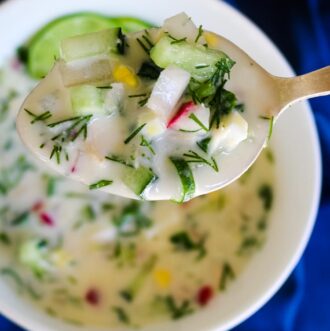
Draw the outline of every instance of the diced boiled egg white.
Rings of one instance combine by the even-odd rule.
[[[146,124],[142,130],[141,132],[147,139],[151,139],[165,132],[166,128],[166,123],[163,119],[158,116],[153,112],[149,110],[145,110],[145,111],[141,113],[138,120],[139,126],[145,124]]]
[[[186,131],[190,131],[194,132],[199,130],[206,131],[209,129],[210,110],[203,105],[202,104],[198,105],[193,104],[191,108],[176,119],[169,127],[176,130]]]
[[[212,138],[209,145],[209,151],[211,154],[218,150],[229,152],[236,148],[241,141],[245,140],[248,136],[248,124],[242,116],[237,111],[233,111],[228,115],[223,118],[218,129],[212,129]]]
[[[182,12],[182,13],[176,15],[165,20],[164,23],[163,28],[166,33],[167,31],[169,35],[179,40],[185,38],[189,42],[195,42],[197,38],[199,42],[206,43],[203,37],[198,38],[199,30],[195,25],[191,19],[186,13]]]
[[[173,65],[171,65],[164,69],[161,73],[158,79],[155,84],[147,103],[147,107],[153,111],[159,116],[167,121],[174,115],[175,111],[175,107],[179,100],[182,96],[189,83],[190,79],[190,74],[186,71]]]

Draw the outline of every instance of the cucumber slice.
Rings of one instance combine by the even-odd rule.
[[[151,23],[135,18],[131,17],[119,17],[113,19],[117,21],[118,26],[122,28],[124,33],[136,32],[142,30],[149,28],[153,26]]]
[[[220,59],[227,56],[223,52],[213,49],[209,49],[204,46],[197,44],[191,44],[185,41],[176,42],[168,36],[163,36],[151,50],[150,55],[155,64],[162,68],[165,68],[170,65],[173,64],[189,72],[194,79],[201,82],[210,79],[217,69],[216,64]]]
[[[96,55],[106,54],[106,55],[112,52],[117,54],[118,37],[120,33],[120,28],[112,28],[114,29],[109,29],[76,36],[65,39],[61,41],[61,45],[60,50],[62,60],[63,59],[67,62],[79,59]]]
[[[102,114],[105,114],[105,94],[104,90],[91,85],[84,85],[70,88],[71,101],[73,112],[77,115]]]
[[[39,79],[45,76],[53,66],[55,59],[59,57],[59,46],[61,40],[78,35],[109,29],[121,26],[124,32],[131,32],[137,29],[144,29],[150,26],[150,24],[138,19],[127,17],[121,17],[113,18],[94,13],[84,12],[86,13],[77,13],[60,17],[52,21],[39,30],[27,43],[20,48],[20,54],[24,50],[23,54],[27,61],[27,66],[29,74],[33,77]]]
[[[61,17],[51,22],[34,35],[29,44],[28,53],[28,70],[31,75],[36,78],[41,78],[47,74],[53,65],[54,59],[59,57],[59,49],[60,41],[66,38],[81,34],[89,33],[111,28],[116,27],[117,23],[104,16],[91,13],[80,13]]]
[[[122,179],[124,183],[125,184],[137,195],[141,197],[142,197],[143,193],[145,190],[157,177],[150,169],[142,166],[135,168],[125,167],[124,172],[124,174]]]
[[[191,199],[195,191],[195,183],[192,171],[191,170],[188,163],[182,158],[178,157],[173,157],[173,156],[169,158],[175,167],[180,178],[182,186],[182,196],[180,200],[178,202],[182,203]]]

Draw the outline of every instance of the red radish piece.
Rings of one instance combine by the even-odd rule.
[[[93,287],[86,292],[85,297],[86,302],[87,302],[91,305],[98,305],[100,302],[101,297],[99,291]]]
[[[175,115],[170,120],[167,125],[167,128],[171,128],[180,118],[188,113],[195,105],[196,104],[192,101],[188,101],[190,102],[183,103]]]
[[[208,286],[210,285],[206,285],[202,287],[201,287],[199,291],[198,292],[197,297],[197,301],[199,305],[204,306],[211,300],[214,294],[212,287]]]
[[[43,212],[39,214],[40,220],[44,225],[50,226],[54,226],[55,224],[55,223],[53,219],[48,213]]]

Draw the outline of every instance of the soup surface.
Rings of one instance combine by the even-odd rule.
[[[22,100],[37,82],[30,79],[17,59],[11,59],[0,71],[0,244],[1,248],[0,275],[24,297],[51,315],[75,324],[107,326],[128,325],[135,327],[167,319],[178,319],[206,306],[216,296],[230,289],[230,283],[235,280],[251,257],[264,244],[273,195],[273,157],[270,150],[265,150],[258,161],[245,175],[225,189],[182,204],[171,202],[148,202],[123,199],[87,187],[55,174],[31,157],[20,141],[15,129],[15,118]]]

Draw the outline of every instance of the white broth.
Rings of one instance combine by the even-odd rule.
[[[181,205],[173,202],[152,202],[128,200],[97,191],[91,191],[83,185],[66,178],[58,177],[41,163],[34,159],[22,144],[15,129],[15,119],[20,102],[36,83],[29,78],[14,58],[0,72],[0,244],[1,250],[0,275],[24,297],[51,315],[75,324],[107,326],[128,325],[135,327],[167,319],[177,319],[204,307],[216,296],[230,289],[230,283],[235,280],[256,251],[261,248],[265,240],[273,194],[273,157],[270,150],[266,150],[257,162],[244,176],[221,191],[197,198]]]

